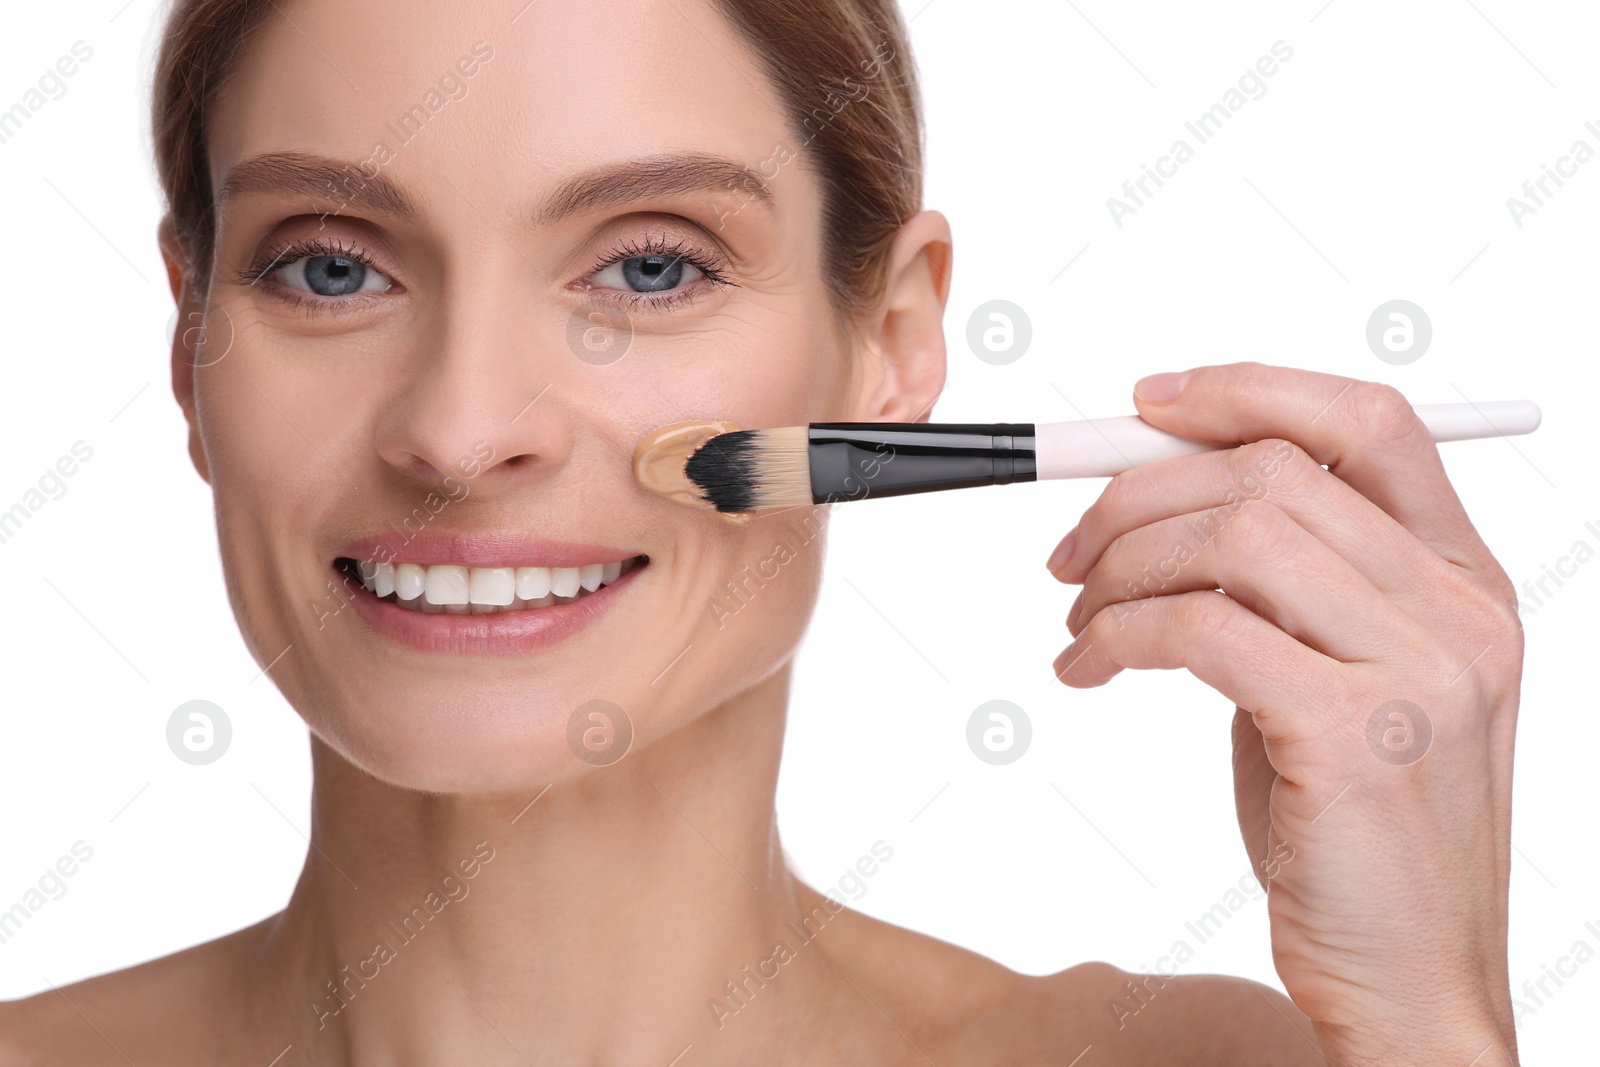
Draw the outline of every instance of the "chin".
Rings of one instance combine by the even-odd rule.
[[[484,621],[475,616],[407,613],[351,574],[339,585],[319,574],[302,583],[266,583],[236,601],[236,613],[257,654],[269,658],[290,642],[294,649],[271,671],[274,680],[328,752],[389,786],[430,793],[503,793],[533,797],[549,785],[585,778],[594,769],[639,762],[646,742],[678,735],[706,713],[762,684],[790,661],[808,623],[820,584],[820,553],[796,553],[782,570],[759,579],[745,563],[772,550],[694,562],[710,579],[683,582],[684,564],[670,570],[642,560],[574,601],[490,616],[482,634],[456,632]],[[498,635],[491,624],[520,614],[565,615],[565,622],[546,633]],[[306,597],[275,597],[278,584],[324,593],[314,619],[293,611]]]
[[[529,799],[547,786],[585,768],[568,745],[569,709],[564,701],[524,694],[520,701],[489,700],[482,691],[467,699],[445,695],[413,694],[396,693],[375,701],[371,692],[326,721],[311,726],[318,737],[344,760],[380,780],[400,788],[433,793],[528,793]],[[631,731],[621,740],[631,745]],[[611,724],[612,737],[622,732]],[[374,708],[388,709],[374,716]]]

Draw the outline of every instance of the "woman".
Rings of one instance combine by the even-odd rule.
[[[823,538],[812,539],[728,616],[706,608],[773,545],[776,517],[739,524],[655,498],[631,481],[628,455],[646,430],[691,417],[755,426],[924,418],[942,389],[951,238],[946,219],[921,207],[917,91],[904,28],[891,0],[709,0],[395,4],[179,0],[163,43],[154,100],[157,165],[172,208],[159,237],[186,329],[171,362],[194,465],[213,490],[229,597],[252,653],[312,729],[313,848],[285,910],[222,939],[0,1008],[0,1063],[324,1064],[400,1062],[717,1064],[1515,1063],[1504,944],[1510,767],[1522,645],[1509,582],[1473,530],[1411,410],[1390,388],[1251,363],[1144,382],[1138,410],[1159,427],[1244,447],[1177,459],[1114,480],[1049,561],[1056,579],[1084,586],[1057,669],[1065,685],[1101,685],[1121,668],[1185,667],[1235,701],[1239,825],[1269,899],[1275,962],[1292,999],[1238,978],[1131,976],[1100,962],[1029,978],[969,952],[851,913],[786,870],[772,811],[792,659],[819,589]],[[1178,524],[1209,516],[1216,530],[1159,590],[1131,591]],[[1106,1008],[1133,992],[1159,1008],[1132,1018]]]

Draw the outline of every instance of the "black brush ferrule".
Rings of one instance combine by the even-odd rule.
[[[976,486],[1037,480],[1035,424],[875,423],[816,423],[809,425],[809,464],[813,502],[822,503]]]

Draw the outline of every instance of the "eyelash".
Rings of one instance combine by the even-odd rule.
[[[383,274],[372,258],[359,248],[347,246],[338,238],[328,241],[319,236],[276,245],[268,249],[250,266],[237,273],[241,283],[255,285],[272,274],[302,259],[320,256],[338,256]],[[629,239],[594,265],[585,277],[590,276],[617,262],[634,257],[659,255],[676,257],[700,271],[706,281],[715,286],[738,286],[728,276],[726,267],[720,257],[700,250],[680,240],[668,245],[664,237],[649,236],[641,247]],[[629,306],[665,312],[685,305],[699,296],[693,289],[660,296],[591,286],[584,290],[586,294],[607,293],[607,298]],[[367,293],[349,297],[307,297],[293,289],[283,289],[279,297],[311,314],[330,311],[340,306],[366,303],[381,293]]]
[[[700,271],[707,282],[714,286],[738,286],[728,276],[726,267],[721,258],[686,244],[680,240],[668,245],[664,237],[648,236],[642,247],[628,240],[594,265],[585,277],[595,274],[613,264],[626,259],[643,256],[667,256],[679,259]],[[632,308],[644,307],[654,311],[670,311],[692,302],[700,295],[692,290],[675,292],[663,297],[642,293],[606,289],[590,286],[585,293],[604,292],[608,298]]]
[[[321,256],[336,256],[359,264],[371,270],[379,270],[372,258],[359,248],[346,246],[338,237],[330,241],[318,237],[311,237],[274,246],[265,250],[253,264],[237,273],[240,281],[253,286],[270,275],[303,259]],[[384,295],[380,293],[366,293],[340,298],[302,295],[301,291],[280,286],[276,296],[308,314],[317,314],[370,303],[372,298]]]

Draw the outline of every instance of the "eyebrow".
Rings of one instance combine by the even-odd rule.
[[[524,214],[537,225],[547,225],[587,211],[656,198],[722,191],[769,208],[775,203],[769,184],[755,171],[730,159],[708,154],[678,153],[643,157],[605,164],[567,179]],[[355,205],[409,222],[418,218],[417,206],[400,185],[381,171],[371,176],[353,162],[304,152],[273,152],[250,157],[232,168],[218,190],[218,207],[247,192],[295,193],[343,204]]]
[[[537,225],[546,225],[585,211],[654,198],[724,191],[770,207],[774,201],[770,188],[757,172],[724,157],[700,154],[663,154],[607,164],[567,179],[528,213]]]
[[[245,193],[295,193],[331,201],[354,204],[408,221],[415,219],[417,211],[413,202],[395,182],[381,172],[370,176],[353,162],[300,152],[274,152],[251,157],[234,166],[220,186],[217,197],[219,208],[229,200]]]

